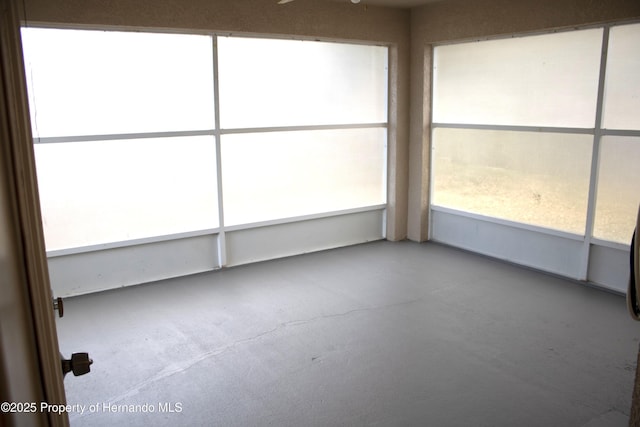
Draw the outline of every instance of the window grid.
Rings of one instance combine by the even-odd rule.
[[[386,209],[386,186],[387,150],[383,153],[384,161],[384,166],[383,170],[385,203],[336,211],[263,221],[256,223],[240,224],[229,227],[225,225],[224,217],[222,169],[223,165],[221,149],[221,139],[222,135],[243,134],[262,132],[273,132],[311,130],[369,129],[380,128],[388,129],[388,122],[370,123],[350,123],[291,126],[279,126],[255,128],[240,128],[220,129],[220,102],[217,42],[219,35],[215,33],[203,34],[211,38],[211,44],[213,63],[213,95],[214,109],[213,128],[207,129],[172,131],[129,133],[97,135],[77,135],[42,137],[35,136],[33,142],[38,144],[82,142],[90,143],[94,141],[127,140],[154,138],[200,136],[212,136],[215,141],[219,227],[199,230],[190,230],[184,232],[118,241],[47,251],[47,256],[60,256],[91,251],[130,246],[140,244],[212,234],[218,234],[218,243],[219,265],[226,266],[226,246],[225,231],[234,231],[311,219],[376,210]],[[388,85],[383,89],[388,92]],[[262,39],[256,36],[251,38]],[[387,103],[384,108],[389,108]],[[387,66],[389,60],[387,56]]]
[[[610,28],[630,24],[626,22],[587,28],[603,28],[595,121],[594,127],[588,128],[558,127],[507,125],[475,124],[436,122],[431,122],[431,141],[434,137],[436,129],[458,129],[556,133],[565,134],[587,134],[593,136],[592,159],[589,181],[589,192],[587,206],[585,231],[583,236],[574,235],[583,242],[582,257],[582,279],[587,279],[591,245],[596,244],[625,250],[629,247],[614,242],[597,238],[593,236],[595,220],[598,183],[600,144],[603,137],[608,136],[640,136],[640,130],[632,129],[603,129],[605,88]],[[479,213],[459,211],[461,215],[468,215],[480,217],[491,222],[504,223],[517,228],[528,229],[541,228],[537,226],[499,218],[487,217]],[[430,203],[430,209],[443,211],[456,212],[456,209]],[[566,236],[567,232],[547,228],[546,233],[559,236]],[[434,181],[432,173],[429,192],[432,196],[434,189]],[[434,171],[433,156],[431,157],[430,171]],[[433,46],[433,53],[438,46]],[[569,31],[574,31],[582,29],[577,28]],[[432,77],[432,84],[436,81]]]

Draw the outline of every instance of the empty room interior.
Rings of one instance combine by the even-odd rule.
[[[640,202],[640,5],[637,0],[292,0],[144,0],[24,0],[20,2],[20,30],[44,238],[52,297],[63,299],[64,315],[55,319],[61,355],[87,351],[93,362],[89,374],[64,377],[71,426],[464,426],[624,426],[629,424],[640,333],[626,306],[631,241]]]

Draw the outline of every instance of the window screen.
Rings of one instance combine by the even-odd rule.
[[[595,120],[602,33],[602,28],[563,33],[442,46],[436,47],[434,58],[433,121],[437,123],[458,123],[504,125],[569,127],[593,128]]]
[[[433,192],[431,196],[433,205],[584,235],[586,226],[591,166],[596,118],[603,28],[440,46],[434,49],[432,163]],[[531,127],[546,127],[551,131],[532,131]],[[575,128],[587,130],[583,133],[576,133]]]
[[[269,220],[381,204],[386,203],[384,175],[386,156],[386,129],[325,130],[227,135],[222,138],[223,184],[225,222],[229,225]]]
[[[603,127],[607,129],[619,129],[640,130],[640,24],[611,27],[607,62]]]
[[[602,139],[600,151],[596,211],[594,230],[594,237],[606,240],[615,241],[627,245],[630,241],[636,222],[636,218],[640,201],[640,168],[638,164],[640,157],[640,137],[607,136]]]
[[[212,39],[208,36],[175,34],[23,28],[22,33],[27,80],[31,103],[31,118],[34,137],[52,137],[78,135],[96,135],[210,129],[214,127]]]
[[[325,125],[355,123],[382,123],[387,121],[387,86],[388,64],[387,47],[304,41],[227,37],[219,37],[218,41],[219,61],[221,117],[221,128],[245,128],[308,125]]]
[[[584,234],[588,197],[591,156],[592,136],[588,135],[459,129],[436,129],[433,138],[433,204],[494,217],[576,233]]]
[[[47,250],[51,250],[127,240],[218,227],[218,214],[215,163],[215,145],[212,137],[187,137],[36,144],[35,149],[38,180]]]
[[[384,204],[386,199],[387,47],[352,44],[175,34],[26,28],[22,31],[47,250],[60,249],[164,235]],[[221,129],[216,129],[214,104],[220,106]],[[222,204],[219,208],[218,176],[222,176]],[[217,61],[220,75],[215,85],[214,65]],[[217,216],[221,207],[226,217],[223,225]]]
[[[212,40],[210,36],[153,33],[23,28],[22,33],[33,133],[36,139],[35,150],[39,188],[47,249],[52,250],[115,242],[218,227],[216,148],[213,136],[151,137],[166,132],[182,132],[214,128],[214,109]],[[132,134],[143,135],[138,139],[129,138]],[[110,135],[109,139],[101,139],[100,135]],[[45,138],[57,138],[54,143]]]

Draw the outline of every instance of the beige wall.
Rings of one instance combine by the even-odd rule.
[[[583,25],[640,18],[640,1],[635,0],[478,0],[448,0],[412,9],[411,21],[411,98],[409,186],[408,235],[410,240],[423,241],[428,238],[428,206],[430,137],[431,53],[432,44],[441,42],[463,40],[519,33],[536,32],[557,28],[566,28]]]
[[[315,0],[301,0],[285,5],[278,5],[276,0],[109,0],[25,0],[25,22],[29,23],[81,26],[129,27],[180,30],[213,31],[225,33],[246,33],[281,36],[291,35],[303,38],[375,42],[390,45],[391,71],[389,93],[390,104],[389,113],[389,150],[388,185],[389,207],[387,221],[387,237],[393,241],[406,238],[408,162],[409,82],[409,64],[410,12],[406,10],[375,7],[337,2],[323,2]]]
[[[284,5],[278,5],[276,0],[95,0],[26,0],[26,20],[83,25],[99,25],[178,29],[196,29],[226,32],[246,32],[250,33],[292,35],[310,37],[367,40],[386,42],[408,42],[409,11],[343,3],[300,0]]]

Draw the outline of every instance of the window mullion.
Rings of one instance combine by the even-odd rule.
[[[592,150],[592,156],[590,176],[590,182],[587,209],[587,214],[585,232],[585,237],[582,250],[582,261],[580,275],[580,279],[586,280],[588,275],[590,248],[591,244],[594,225],[597,193],[597,186],[601,136],[602,138],[602,128],[603,110],[607,57],[609,41],[609,26],[603,28],[601,55],[598,89],[595,122],[595,129]]]
[[[214,98],[214,130],[216,149],[216,166],[217,180],[218,212],[220,231],[218,235],[218,256],[219,266],[222,267],[227,264],[226,241],[224,211],[223,201],[222,164],[220,121],[220,110],[218,60],[218,53],[217,42],[218,36],[214,34],[212,37],[213,78]]]

